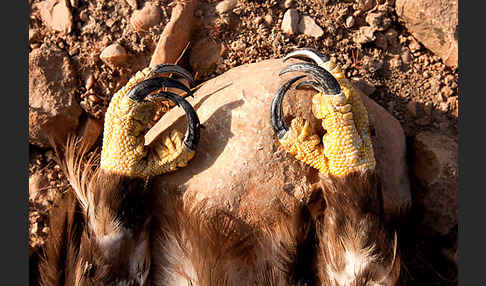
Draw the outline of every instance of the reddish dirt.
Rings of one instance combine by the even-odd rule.
[[[376,90],[369,96],[395,116],[401,123],[408,138],[425,130],[458,138],[458,70],[453,70],[443,64],[441,60],[415,41],[398,18],[390,0],[376,1],[382,4],[391,23],[388,29],[394,39],[390,41],[386,50],[377,46],[377,41],[360,45],[356,44],[353,39],[361,26],[365,25],[365,18],[368,12],[359,10],[354,1],[293,1],[290,7],[297,9],[301,15],[310,15],[324,31],[324,36],[318,39],[302,35],[285,35],[280,28],[287,1],[269,1],[241,0],[229,15],[219,16],[215,10],[217,0],[200,0],[195,13],[198,27],[191,41],[192,45],[202,38],[210,38],[223,45],[222,54],[211,72],[197,74],[197,82],[202,82],[237,66],[272,58],[279,58],[297,47],[313,47],[336,59],[343,67],[348,77],[362,79],[375,86]],[[136,32],[130,24],[130,18],[134,10],[128,3],[133,1],[72,1],[77,7],[70,7],[73,18],[72,31],[66,35],[48,29],[42,21],[37,5],[41,0],[30,0],[29,41],[31,51],[43,45],[60,48],[68,53],[76,75],[75,84],[72,88],[85,113],[102,120],[104,112],[113,94],[126,83],[132,74],[148,65],[162,31],[169,21],[171,13],[170,1],[162,0],[150,1],[162,9],[162,21],[145,32]],[[403,232],[409,234],[404,238],[403,253],[406,260],[405,271],[410,274],[409,285],[457,285],[457,269],[454,264],[457,245],[457,228],[445,237],[426,237],[418,226],[414,225],[414,216]],[[32,255],[31,266],[35,267],[36,253],[43,244],[49,230],[46,226],[48,212],[59,196],[70,188],[54,159],[51,149],[42,149],[30,145],[29,175],[39,173],[47,180],[38,184],[40,190],[29,194],[29,244]],[[115,42],[121,44],[129,54],[126,63],[119,66],[109,66],[100,60],[99,55],[104,48]],[[190,70],[188,50],[179,64]],[[88,92],[86,88],[86,82],[91,74],[95,77],[92,89]],[[346,19],[353,14],[356,23],[350,28],[346,28]],[[138,0],[138,7],[142,7],[144,0]]]

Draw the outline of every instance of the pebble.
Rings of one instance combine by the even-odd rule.
[[[451,87],[450,87],[446,85],[446,86],[443,87],[441,93],[443,93],[443,94],[446,98],[451,97],[454,93],[454,92]]]
[[[255,25],[259,25],[261,22],[262,24],[263,18],[259,16],[258,16],[256,17],[255,17],[253,21]]]
[[[220,15],[228,12],[233,9],[236,5],[237,4],[237,0],[226,0],[218,3],[215,8],[216,12]]]
[[[385,51],[387,50],[388,46],[388,42],[384,34],[380,32],[376,32],[378,33],[375,33],[376,40],[375,41],[376,46],[381,49]]]
[[[354,39],[358,44],[363,44],[371,42],[373,42],[376,38],[374,34],[375,29],[369,26],[363,26],[362,28],[361,26],[358,32],[355,36]]]
[[[302,17],[299,23],[299,32],[303,34],[311,37],[318,38],[324,35],[324,31],[323,30],[315,21],[312,17],[305,15],[307,16],[302,16]]]
[[[117,43],[115,43],[108,46],[102,51],[100,55],[100,59],[104,62],[108,64],[113,64],[118,65],[123,63],[127,60],[128,56],[128,55],[124,47]]]
[[[87,79],[86,82],[85,86],[87,90],[91,89],[93,87],[94,83],[94,78],[93,74],[90,74]]]
[[[349,28],[353,27],[355,23],[355,20],[353,16],[349,16],[349,18],[348,16],[345,22],[346,27]]]
[[[408,45],[409,49],[414,53],[419,51],[421,47],[420,48],[420,44],[414,39],[412,37]]]
[[[362,10],[366,11],[372,9],[375,5],[375,0],[358,0],[357,3],[359,8]]]
[[[289,8],[293,5],[293,0],[285,0],[284,5],[284,7],[288,9]]]
[[[269,14],[268,14],[264,16],[264,20],[269,26],[273,24],[273,17]]]
[[[49,27],[50,29],[64,33],[70,33],[72,29],[73,22],[72,15],[70,10],[67,6],[67,2],[60,0],[49,0],[41,2],[39,5],[40,13],[41,18],[45,25]]]
[[[411,64],[413,60],[411,54],[408,49],[404,49],[404,50],[401,55],[401,58],[404,64],[409,65]]]
[[[395,69],[400,68],[402,66],[402,62],[399,56],[397,55],[389,59],[388,61],[390,68]]]
[[[282,21],[281,28],[283,31],[285,33],[293,35],[298,34],[299,30],[299,14],[297,10],[295,9],[288,9],[285,13]]]

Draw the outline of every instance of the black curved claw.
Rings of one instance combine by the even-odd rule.
[[[182,107],[186,114],[188,127],[187,131],[184,138],[183,142],[186,147],[191,150],[195,150],[199,142],[200,136],[200,128],[201,126],[200,121],[196,112],[190,103],[188,102],[182,97],[178,95],[171,92],[160,92],[151,97],[155,98],[160,97],[168,99],[174,102],[178,106]]]
[[[192,76],[188,71],[181,67],[177,65],[173,64],[160,64],[153,67],[152,66],[150,73],[152,74],[156,74],[173,73],[178,75],[189,81],[189,83],[190,87],[194,86],[195,82]]]
[[[325,92],[323,88],[314,81],[301,81],[296,87],[296,89],[298,89],[302,87],[309,86],[310,86],[324,93]]]
[[[177,80],[165,77],[157,77],[155,78],[151,78],[143,81],[134,86],[126,95],[131,99],[139,102],[144,100],[150,93],[162,88],[175,88],[180,89],[191,95],[193,95],[189,88]]]
[[[311,74],[314,79],[320,87],[321,87],[325,94],[329,95],[333,95],[340,94],[341,90],[340,86],[338,82],[331,73],[330,73],[325,69],[315,64],[305,63],[298,63],[285,67],[279,74],[279,76],[289,72],[295,71],[304,73]]]
[[[303,60],[311,59],[312,60],[318,65],[322,67],[324,63],[328,62],[330,60],[328,56],[323,54],[316,50],[311,48],[300,48],[291,52],[285,56],[283,60],[284,62],[291,58],[295,58]]]
[[[272,124],[274,131],[279,139],[283,138],[283,137],[288,130],[288,128],[285,124],[282,118],[282,104],[283,98],[285,94],[289,89],[292,84],[305,76],[299,76],[291,79],[282,85],[274,97],[272,101],[271,108],[271,118]]]

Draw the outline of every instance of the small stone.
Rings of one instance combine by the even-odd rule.
[[[199,9],[195,11],[194,15],[197,17],[201,17],[205,14],[204,13],[201,9]]]
[[[370,10],[371,9],[375,6],[375,0],[358,0],[358,5],[359,9],[366,11]]]
[[[345,22],[345,26],[348,28],[350,28],[354,26],[355,22],[355,20],[353,16],[349,16],[349,18],[348,16]]]
[[[108,64],[112,64],[117,65],[124,63],[127,59],[128,55],[124,47],[117,43],[113,43],[115,44],[110,45],[103,50],[100,55],[100,59],[104,62]]]
[[[421,48],[420,44],[414,39],[413,38],[409,41],[411,42],[408,44],[409,49],[414,53],[419,51]]]
[[[299,14],[297,10],[295,9],[288,9],[285,13],[282,21],[281,28],[283,31],[285,33],[293,35],[298,34],[299,30]]]
[[[221,15],[230,11],[236,6],[237,2],[237,0],[226,0],[220,2],[216,5],[215,9],[219,15]]]
[[[66,34],[71,32],[73,23],[72,14],[67,6],[67,2],[62,0],[47,0],[39,3],[40,14],[41,18],[47,27],[55,31],[58,31]]]
[[[445,78],[445,82],[448,86],[452,86],[453,85],[451,84],[455,82],[455,78],[452,74],[448,74]]]
[[[88,11],[86,10],[82,10],[79,15],[79,17],[81,21],[86,22],[89,20]]]
[[[411,54],[408,49],[405,48],[402,54],[401,53],[401,58],[402,60],[405,65],[410,65],[413,61]]]
[[[92,74],[90,74],[87,79],[86,81],[85,88],[88,90],[92,88],[94,84],[94,75]]]
[[[268,14],[264,16],[264,20],[267,24],[267,25],[271,26],[273,23],[273,17],[269,14]]]
[[[263,19],[261,16],[256,16],[258,17],[255,17],[253,21],[255,25],[260,25],[258,24],[262,23]]]
[[[71,7],[76,8],[79,6],[79,0],[70,0],[70,3]]]
[[[293,0],[285,0],[284,5],[284,7],[288,9],[289,8],[293,5]]]
[[[162,19],[161,9],[155,5],[150,2],[147,2],[144,7],[140,10],[134,11],[130,20],[131,25],[135,28],[136,31],[148,31],[150,27],[154,26],[160,23]]]
[[[308,16],[302,16],[301,20],[300,18],[299,27],[298,25],[299,32],[311,37],[318,38],[324,35],[324,31],[323,30],[315,21],[312,17]]]
[[[379,31],[383,31],[389,28],[391,24],[391,20],[388,18],[384,16],[386,15],[382,12],[375,12],[373,13],[369,13],[366,17],[365,19],[368,24],[372,27]]]
[[[442,89],[442,91],[443,95],[447,98],[453,96],[454,92],[451,87],[447,86],[444,86]]]
[[[355,34],[354,41],[359,44],[363,44],[367,43],[372,42],[376,39],[375,34],[374,36],[375,29],[369,26],[363,26],[362,28],[361,26],[357,34]]]
[[[376,38],[375,43],[377,47],[385,51],[386,51],[388,47],[388,43],[386,38],[384,34],[380,32],[376,32],[378,33],[375,33]]]
[[[394,69],[399,68],[402,66],[402,62],[399,56],[394,56],[392,57],[388,60],[388,61],[390,68]]]

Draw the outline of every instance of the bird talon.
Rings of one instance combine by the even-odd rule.
[[[277,92],[272,103],[272,122],[274,130],[284,148],[298,159],[303,161],[327,175],[343,176],[357,170],[374,169],[375,161],[372,145],[369,136],[369,127],[367,113],[358,93],[343,76],[339,67],[331,65],[328,57],[310,49],[299,49],[288,54],[284,59],[296,58],[315,61],[315,63],[301,62],[287,66],[278,75],[296,71],[310,75],[312,80],[300,82],[296,88],[309,86],[319,91],[312,99],[312,110],[315,117],[322,120],[322,126],[327,132],[321,140],[316,135],[312,133],[308,122],[301,119],[295,118],[292,122],[290,129],[283,122],[281,113],[283,97],[293,83],[304,76],[294,78],[286,82]]]
[[[199,120],[196,113],[190,104],[182,97],[167,91],[160,91],[166,88],[174,88],[182,90],[188,94],[192,94],[189,88],[175,79],[160,76],[161,74],[172,73],[179,75],[193,83],[192,78],[188,72],[181,68],[174,65],[160,65],[152,68],[147,68],[139,72],[122,88],[113,96],[105,116],[105,121],[102,154],[101,159],[101,168],[110,171],[130,176],[139,177],[155,176],[175,169],[182,162],[187,163],[187,158],[192,158],[195,149],[199,140]],[[189,127],[183,141],[179,140],[173,145],[172,139],[178,139],[182,137],[172,132],[169,139],[171,145],[169,149],[165,149],[160,146],[150,147],[144,145],[144,134],[148,127],[148,122],[153,119],[155,112],[155,101],[168,99],[184,109],[187,115]]]

